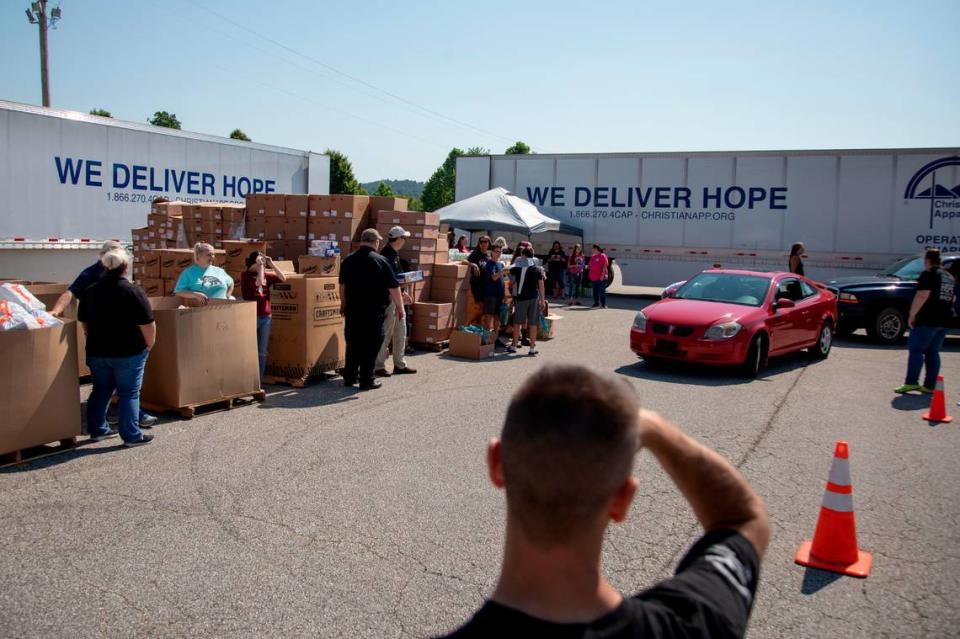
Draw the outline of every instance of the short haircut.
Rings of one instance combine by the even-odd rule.
[[[106,240],[102,246],[100,251],[101,255],[105,254],[111,251],[123,248],[121,243],[116,240]]]
[[[544,366],[525,382],[511,399],[502,433],[502,458],[508,513],[533,542],[550,545],[561,544],[576,536],[591,519],[595,519],[630,474],[639,443],[638,400],[634,388],[622,377],[597,373],[583,366],[565,364]],[[569,392],[572,385],[576,387],[576,393]]]
[[[118,248],[107,252],[102,255],[100,261],[104,268],[110,273],[121,275],[125,269],[129,266],[130,258],[126,251],[122,248]]]
[[[368,228],[363,231],[361,235],[361,242],[366,243],[371,243],[382,239],[379,233],[376,229],[372,228]]]
[[[929,261],[933,265],[941,265],[941,253],[940,249],[932,248],[934,249],[928,249],[926,250],[924,258]]]

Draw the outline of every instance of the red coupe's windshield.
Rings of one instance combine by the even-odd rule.
[[[677,299],[683,299],[737,304],[757,307],[761,305],[767,293],[771,281],[770,278],[760,276],[705,272],[699,274],[687,282],[672,296]]]

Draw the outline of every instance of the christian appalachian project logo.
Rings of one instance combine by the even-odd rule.
[[[960,184],[955,185],[938,182],[937,174],[940,170],[941,179],[952,175],[954,171],[944,170],[949,167],[960,166],[960,156],[951,156],[932,161],[918,170],[908,182],[904,195],[905,199],[921,200],[929,199],[930,228],[933,229],[934,219],[939,218],[945,219],[960,218]]]

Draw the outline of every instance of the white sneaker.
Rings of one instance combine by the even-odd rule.
[[[528,350],[528,355],[532,356],[536,356],[539,352],[537,348],[535,347],[530,347],[529,352]]]

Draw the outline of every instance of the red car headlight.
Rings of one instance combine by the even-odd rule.
[[[704,338],[710,340],[721,340],[730,339],[736,336],[743,327],[737,322],[725,322],[712,325],[705,331]]]

